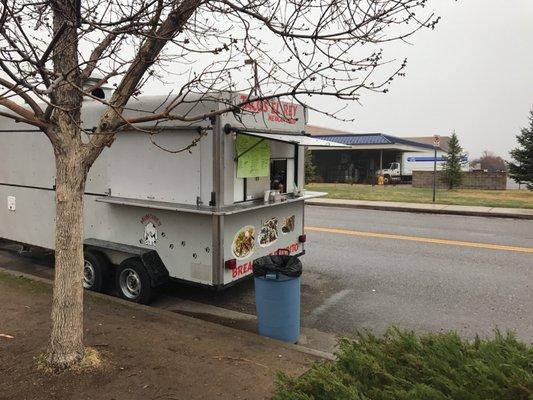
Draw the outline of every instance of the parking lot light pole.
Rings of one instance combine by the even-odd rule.
[[[433,180],[433,195],[432,199],[433,203],[435,203],[436,197],[436,173],[437,153],[437,149],[440,145],[440,138],[438,135],[434,135],[434,140],[433,144],[434,148],[434,159]]]

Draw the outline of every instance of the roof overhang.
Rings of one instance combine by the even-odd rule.
[[[346,145],[343,150],[389,150],[405,152],[426,152],[431,150],[425,148],[406,145],[402,144],[395,143],[391,144],[382,144],[360,145]],[[335,148],[331,148],[331,150],[335,150]],[[327,150],[328,148],[324,149]]]
[[[330,141],[315,138],[300,134],[287,134],[277,133],[259,132],[243,130],[239,130],[238,133],[270,140],[287,143],[294,144],[299,146],[312,147],[320,149],[350,149],[350,146]]]

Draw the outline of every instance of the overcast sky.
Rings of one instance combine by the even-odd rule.
[[[424,136],[436,134],[446,135],[455,129],[464,148],[473,156],[477,156],[484,150],[492,151],[507,159],[509,150],[516,145],[515,135],[528,123],[528,114],[533,105],[533,0],[434,0],[429,5],[443,18],[434,31],[419,32],[411,41],[412,45],[397,43],[389,54],[399,58],[408,57],[407,77],[394,81],[388,94],[365,93],[362,98],[363,106],[352,105],[354,122],[342,122],[330,119],[322,115],[311,114],[309,123],[347,130],[351,132],[381,132],[399,136]]]

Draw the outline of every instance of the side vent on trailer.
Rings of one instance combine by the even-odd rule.
[[[96,76],[91,76],[84,81],[83,87],[84,91],[90,91],[91,96],[97,99],[109,99],[112,95],[113,89],[105,84],[101,84],[102,77]],[[86,100],[95,100],[90,97],[86,96],[85,97]]]

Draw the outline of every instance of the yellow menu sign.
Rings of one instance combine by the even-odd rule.
[[[258,177],[262,177],[269,176],[270,170],[270,155],[271,157],[270,146],[268,140],[248,135],[237,134],[235,143],[237,162],[237,177],[241,178]]]

